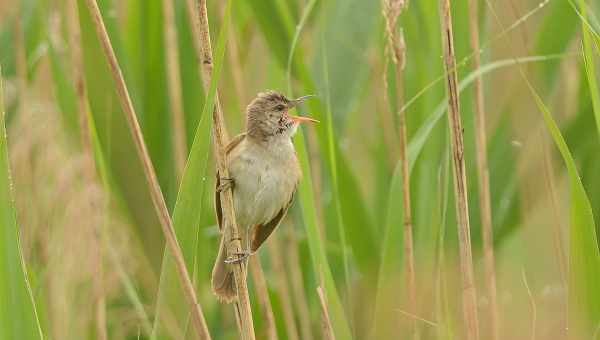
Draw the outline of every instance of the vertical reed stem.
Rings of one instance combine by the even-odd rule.
[[[485,112],[482,76],[478,75],[474,80],[475,132],[475,139],[477,170],[478,188],[480,207],[480,214],[482,234],[486,288],[489,301],[489,310],[490,340],[499,340],[499,327],[494,254],[493,243],[493,237],[492,216],[489,183],[489,172],[487,158],[486,143],[487,139],[486,134]],[[473,69],[477,71],[480,67],[480,53],[478,19],[478,0],[468,0],[469,12],[470,43],[473,54]]]
[[[84,79],[80,32],[78,24],[79,20],[76,0],[70,0],[67,7],[68,16],[67,21],[69,33],[69,39],[71,50],[71,60],[73,67],[73,80],[75,87],[78,108],[80,137],[83,155],[85,160],[84,168],[84,173],[87,183],[94,183],[96,180],[95,164],[90,133],[89,129],[87,92],[85,86]],[[101,236],[102,232],[95,226],[91,224],[92,242],[92,253],[95,270],[94,280],[93,284],[95,309],[96,333],[98,339],[103,340],[107,339],[105,295],[101,241]]]
[[[168,84],[167,88],[171,110],[174,155],[178,184],[181,180],[186,162],[187,154],[185,119],[182,100],[182,92],[180,74],[179,51],[175,21],[174,0],[163,0],[163,9],[165,52],[167,70]]]
[[[328,311],[326,298],[322,288],[317,286],[317,292],[319,299],[321,309],[322,313],[322,328],[323,334],[322,336],[324,340],[335,340],[335,335],[334,335],[332,326]]]
[[[262,311],[266,332],[266,340],[277,340],[278,338],[275,324],[275,320],[268,292],[267,282],[264,277],[264,274],[259,256],[252,256],[250,259],[250,269],[254,284],[256,295]]]
[[[166,240],[166,244],[173,256],[179,277],[190,308],[194,325],[199,339],[211,339],[210,335],[199,303],[182,255],[165,202],[144,141],[140,126],[119,65],[113,49],[96,0],[85,0],[89,12],[96,30],[97,35],[108,62],[122,108],[125,114],[136,148],[139,157],[141,161],[153,204],[158,217]]]
[[[243,339],[250,340],[255,339],[252,315],[246,279],[246,262],[242,261],[232,265],[234,274],[238,300],[236,308],[240,323],[240,332]],[[197,30],[193,30],[199,40],[202,54],[200,60],[202,67],[204,89],[208,92],[213,68],[212,48],[210,40],[209,27],[206,4],[206,0],[199,0],[198,7],[199,26]],[[219,177],[229,177],[227,166],[225,147],[227,139],[223,116],[217,93],[215,97],[215,107],[213,111],[213,144]],[[228,254],[242,253],[242,248],[234,210],[232,191],[227,189],[221,196],[225,224],[223,237],[226,237]]]
[[[286,274],[285,267],[282,260],[284,256],[280,247],[280,239],[274,234],[269,243],[267,244],[270,254],[271,265],[276,274],[277,278],[276,286],[281,300],[281,305],[284,322],[286,327],[287,339],[292,340],[299,340],[298,332],[294,317],[291,295],[289,289],[289,285]]]
[[[416,284],[414,258],[411,204],[410,189],[410,182],[409,165],[407,157],[407,144],[406,111],[402,109],[399,113],[399,161],[401,165],[403,208],[404,223],[403,228],[403,241],[406,279],[407,283],[408,312],[413,315],[417,315],[416,306]],[[391,1],[389,0],[384,2],[384,16],[386,20],[386,33],[388,41],[387,52],[394,65],[396,89],[398,102],[398,107],[401,107],[403,102],[403,70],[405,62],[405,44],[402,32],[398,35],[396,25],[398,17],[402,11],[407,6],[407,2],[401,1]],[[418,333],[416,319],[412,318],[411,325],[412,334],[415,339]]]
[[[464,154],[463,130],[461,124],[458,94],[456,64],[453,40],[452,21],[450,9],[450,0],[440,0],[441,35],[444,54],[444,64],[447,75],[446,80],[446,85],[448,100],[448,116],[454,179],[454,185],[459,246],[460,250],[460,266],[463,286],[462,299],[466,336],[467,340],[479,340],[478,317],[471,248],[470,229],[468,212],[467,189]]]

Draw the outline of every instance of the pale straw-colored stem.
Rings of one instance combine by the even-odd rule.
[[[312,330],[310,312],[308,306],[308,300],[305,293],[305,289],[301,269],[302,269],[299,257],[298,238],[291,225],[287,228],[288,232],[288,236],[285,240],[289,250],[285,258],[288,269],[289,267],[292,289],[292,295],[298,316],[300,325],[301,338],[304,340],[313,340],[314,338]]]
[[[186,161],[187,155],[185,120],[182,97],[182,92],[180,72],[178,40],[175,19],[174,0],[163,0],[163,11],[165,52],[167,80],[167,87],[171,112],[171,119],[172,125],[171,129],[173,136],[173,145],[177,182],[180,183],[183,173]]]
[[[407,142],[406,111],[399,111],[399,161],[401,165],[403,205],[403,244],[408,303],[408,308],[407,312],[414,315],[418,314],[416,309],[417,297],[414,258],[413,231],[411,205],[409,164],[407,157]],[[403,88],[403,70],[405,63],[405,49],[406,49],[402,32],[399,35],[395,24],[402,10],[407,6],[405,2],[399,1],[394,2],[389,1],[384,4],[384,17],[386,20],[386,33],[388,42],[387,53],[391,60],[394,67],[395,80],[398,106],[402,106],[404,97]],[[411,321],[411,328],[414,338],[418,337],[417,321],[413,318]]]
[[[450,9],[450,0],[440,0],[441,37],[444,55],[444,65],[447,73],[446,86],[448,101],[448,118],[454,179],[454,187],[460,258],[460,265],[462,280],[462,304],[466,336],[466,340],[479,340],[478,312],[477,308],[471,245],[470,229],[468,212],[467,187],[465,166],[463,133],[460,115],[455,54],[453,40],[452,19]]]
[[[84,81],[83,62],[79,24],[79,20],[76,0],[72,0],[68,2],[67,10],[68,16],[67,20],[68,26],[69,39],[71,50],[71,61],[73,73],[73,80],[75,87],[79,120],[80,139],[83,155],[85,161],[84,168],[84,175],[87,183],[91,184],[97,181],[95,166],[95,160],[93,152],[88,119],[88,104],[87,93]],[[95,311],[96,335],[99,340],[107,340],[105,292],[104,283],[104,273],[101,240],[102,231],[96,226],[92,224],[90,232],[92,233],[91,244],[94,269],[93,284]]]
[[[292,340],[297,340],[299,339],[297,326],[296,325],[292,305],[292,298],[289,289],[289,285],[283,261],[283,254],[280,247],[280,241],[277,235],[273,235],[267,245],[269,250],[271,265],[276,277],[276,286],[280,299],[284,322],[286,329],[287,339]]]
[[[246,279],[246,261],[241,261],[232,265],[237,293],[236,312],[239,318],[240,334],[243,339],[250,340],[255,339],[252,314]],[[195,40],[199,39],[199,45],[201,49],[201,55],[199,59],[202,71],[204,88],[207,93],[210,85],[213,67],[212,49],[210,40],[209,27],[206,4],[206,0],[200,0],[198,4],[198,19],[193,19],[193,24],[197,23],[199,27],[193,30]],[[225,148],[227,137],[218,92],[215,95],[215,106],[213,112],[213,145],[219,176],[229,178]],[[234,254],[243,252],[234,210],[232,190],[225,190],[221,196],[221,202],[224,220],[224,235],[226,242],[228,254]]]
[[[174,259],[178,275],[182,285],[186,300],[190,307],[193,323],[199,339],[210,339],[210,335],[199,303],[182,255],[164,199],[145,144],[139,123],[118,62],[103,21],[101,13],[95,0],[86,0],[85,2],[89,11],[104,53],[107,59],[121,105],[126,117],[135,145],[138,155],[141,161],[154,208],[158,216],[162,230],[166,240],[166,244]]]
[[[498,309],[496,287],[496,279],[494,255],[492,217],[489,183],[489,172],[486,147],[487,142],[484,97],[483,91],[482,76],[478,75],[474,81],[475,140],[479,201],[484,263],[485,279],[487,294],[489,302],[489,324],[490,328],[489,337],[490,340],[499,340],[499,324]],[[481,64],[480,59],[479,27],[478,22],[478,0],[468,0],[469,12],[469,19],[470,39],[471,49],[473,53],[473,58],[472,62],[473,70],[478,70]]]
[[[275,324],[275,320],[269,296],[267,283],[264,276],[264,272],[261,264],[259,256],[252,256],[250,259],[250,271],[253,279],[256,296],[261,308],[262,315],[265,329],[266,337],[267,340],[277,340],[278,338]]]
[[[327,306],[327,302],[322,288],[319,286],[317,289],[317,294],[319,299],[322,315],[322,333],[323,331],[322,338],[325,340],[335,340],[335,338]]]

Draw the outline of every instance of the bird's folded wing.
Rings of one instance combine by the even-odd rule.
[[[295,187],[289,200],[282,208],[277,214],[276,216],[266,223],[257,225],[253,229],[251,238],[250,251],[254,252],[260,247],[273,231],[281,222],[286,215],[289,208],[293,200],[296,189]]]
[[[216,173],[215,190],[215,194],[214,198],[215,200],[214,204],[216,213],[217,221],[220,230],[224,229],[223,228],[223,215],[220,196],[220,192],[216,189],[220,186],[220,176],[218,170]],[[225,148],[226,155],[228,154],[237,146],[243,141],[247,134],[243,133],[234,137]]]

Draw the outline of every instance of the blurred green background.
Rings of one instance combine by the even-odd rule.
[[[313,93],[319,97],[299,110],[322,121],[299,135],[305,178],[287,219],[258,255],[262,264],[279,339],[321,339],[321,313],[316,287],[325,285],[336,339],[398,339],[408,335],[407,321],[416,320],[419,339],[464,339],[460,294],[461,286],[449,147],[440,25],[437,0],[412,1],[397,20],[407,45],[402,83],[398,84],[385,51],[386,41],[382,2],[374,0],[259,0],[233,1],[229,20],[225,1],[207,1],[214,50],[221,30],[225,54],[214,61],[223,66],[217,85],[230,136],[243,131],[245,107],[260,90],[275,89],[291,97]],[[0,210],[5,233],[0,238],[0,282],[0,339],[54,339],[151,339],[195,339],[187,307],[170,260],[164,260],[164,239],[107,64],[84,1],[79,0],[75,17],[71,1],[45,0],[0,1],[0,51],[8,143],[2,143],[1,171]],[[483,75],[492,214],[501,339],[566,339],[569,335],[569,303],[583,298],[585,304],[600,306],[600,271],[593,216],[600,216],[600,95],[595,85],[600,45],[600,7],[597,1],[478,1],[482,67],[474,69],[469,41],[467,1],[453,1],[452,6],[464,133],[470,220],[481,338],[489,338],[489,307],[484,280],[477,181],[472,76]],[[122,71],[167,205],[172,213],[180,196],[182,209],[174,217],[178,237],[213,339],[238,338],[232,307],[219,304],[210,291],[210,273],[219,243],[213,212],[214,163],[209,138],[210,119],[204,121],[205,100],[187,8],[184,0],[174,0],[174,22],[166,19],[162,0],[97,0]],[[407,314],[402,239],[402,191],[399,169],[398,110],[406,108],[417,287],[417,315]],[[81,138],[75,78],[71,19],[80,31],[89,125],[95,164],[91,177]],[[531,83],[558,125],[575,163],[569,163],[556,149],[554,136],[525,80]],[[248,275],[257,339],[266,339],[266,322],[258,301],[253,276]],[[182,94],[177,105],[169,97],[173,79],[178,79]],[[580,317],[599,326],[600,310],[592,308]],[[186,165],[190,170],[179,185],[189,150],[196,150]],[[167,28],[175,27],[176,41],[166,42]],[[585,191],[578,190],[576,175],[566,169],[573,164]],[[26,292],[23,277],[27,277],[31,291]],[[23,276],[20,254],[27,270]]]

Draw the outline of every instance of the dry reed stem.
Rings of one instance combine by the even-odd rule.
[[[81,46],[81,36],[79,28],[79,20],[76,0],[72,0],[68,2],[67,9],[68,16],[67,20],[70,46],[71,48],[71,61],[73,68],[73,79],[77,100],[77,106],[79,117],[80,140],[84,159],[84,175],[87,183],[94,183],[97,181],[95,160],[93,152],[88,119],[88,104],[87,93],[84,82],[83,61]],[[93,279],[93,285],[95,309],[96,333],[98,339],[105,340],[108,338],[106,322],[106,311],[104,279],[104,272],[101,243],[101,231],[91,225],[92,241],[91,246],[92,248],[93,264],[95,268]]]
[[[407,143],[406,112],[402,110],[399,114],[399,161],[401,165],[404,222],[403,231],[404,236],[403,241],[407,286],[408,304],[408,314],[417,315],[417,299],[413,243],[413,239],[410,188],[410,180],[409,165],[407,157]],[[392,59],[395,73],[398,104],[402,104],[403,100],[403,89],[402,85],[403,77],[403,69],[405,65],[405,54],[406,48],[402,32],[397,33],[396,24],[398,17],[408,4],[401,0],[384,0],[384,16],[386,23],[386,34],[388,41],[386,49],[386,54]],[[418,326],[415,319],[412,319],[411,326],[414,338],[418,338]]]
[[[454,186],[459,246],[460,250],[460,266],[463,286],[462,299],[466,336],[467,340],[475,340],[479,339],[478,317],[474,279],[468,210],[466,172],[465,168],[463,132],[461,124],[458,94],[456,64],[453,40],[452,21],[450,9],[450,0],[440,0],[441,35],[444,54],[444,63],[447,74],[446,85],[448,100],[448,116],[454,179]]]
[[[250,269],[253,279],[257,298],[261,308],[265,325],[266,335],[266,339],[271,340],[277,340],[278,338],[276,329],[274,316],[268,292],[267,283],[265,279],[259,256],[252,256],[250,259]]]
[[[96,0],[86,0],[86,4],[92,19],[99,40],[110,67],[111,74],[115,83],[116,90],[128,123],[130,131],[134,140],[138,156],[141,161],[154,208],[158,216],[167,245],[174,259],[178,275],[182,285],[187,302],[190,306],[193,324],[200,339],[211,339],[210,335],[199,303],[182,255],[164,199],[146,147],[136,114],[119,65],[113,49]]]
[[[535,300],[528,283],[525,271],[526,270],[522,269],[522,278],[524,286],[527,292],[530,303],[531,309],[531,314],[532,318],[531,325],[531,340],[535,340],[536,336],[537,311],[537,308]]]
[[[487,142],[484,97],[483,91],[482,76],[478,75],[474,80],[475,138],[477,173],[480,208],[481,229],[483,246],[485,279],[487,294],[489,301],[489,310],[490,340],[499,340],[499,323],[496,284],[495,262],[494,258],[493,237],[492,217],[489,182],[489,172],[486,147]],[[478,70],[481,63],[479,49],[480,51],[478,20],[478,0],[468,0],[469,12],[469,20],[470,40],[471,48],[473,52],[473,61],[472,59],[473,70]]]
[[[14,28],[15,62],[18,97],[18,112],[21,116],[27,109],[27,102],[26,98],[27,88],[27,65],[25,45],[25,38],[24,31],[22,26],[23,24],[22,20],[18,19],[14,23]],[[21,10],[17,10],[17,18],[22,17]]]
[[[267,245],[270,253],[271,266],[274,271],[277,278],[276,285],[280,299],[284,322],[286,329],[287,339],[292,340],[297,340],[299,339],[297,326],[296,325],[293,310],[291,303],[292,299],[289,289],[289,285],[283,261],[284,256],[280,247],[280,241],[277,235],[273,235]]]
[[[250,340],[255,339],[251,308],[246,279],[246,262],[242,261],[232,265],[237,293],[236,313],[239,317],[240,325],[240,334],[243,339]],[[196,35],[194,40],[199,39],[202,54],[200,59],[203,76],[204,87],[207,93],[210,85],[213,68],[212,48],[210,40],[209,27],[206,4],[206,0],[200,0],[198,4],[198,29],[193,31]],[[222,111],[219,103],[217,91],[215,95],[215,106],[213,112],[213,145],[219,176],[226,178],[229,177],[225,149],[227,138]],[[226,190],[221,196],[224,224],[223,237],[226,237],[228,254],[242,253],[242,249],[234,208],[232,190]]]
[[[300,332],[302,340],[313,340],[314,338],[312,330],[310,312],[308,306],[308,300],[305,293],[304,281],[302,276],[300,258],[299,260],[298,238],[290,224],[290,228],[287,228],[288,231],[286,241],[289,249],[285,258],[287,267],[290,271],[293,297],[296,310],[300,322]]]
[[[322,328],[323,334],[322,336],[324,340],[335,340],[335,337],[331,323],[327,306],[327,302],[322,288],[320,286],[316,289],[319,300],[322,313]]]
[[[180,74],[179,51],[175,21],[174,0],[163,0],[164,26],[164,34],[166,66],[169,101],[171,110],[174,155],[175,161],[177,181],[180,184],[183,173],[187,156],[187,151],[185,121],[182,98],[182,92]]]
[[[540,142],[543,152],[543,158],[544,180],[548,189],[551,203],[554,220],[554,241],[557,254],[559,268],[561,276],[561,282],[564,288],[568,287],[568,274],[567,261],[563,237],[563,231],[566,230],[561,223],[562,219],[559,213],[559,204],[554,181],[553,167],[552,166],[550,151],[543,135],[540,138]]]

